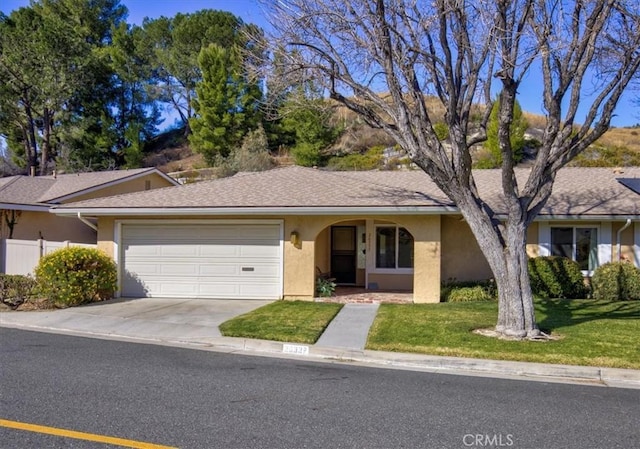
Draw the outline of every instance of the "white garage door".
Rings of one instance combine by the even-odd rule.
[[[122,289],[122,296],[135,297],[243,298],[278,299],[282,294],[282,263],[281,224],[263,224],[123,224],[121,229]]]

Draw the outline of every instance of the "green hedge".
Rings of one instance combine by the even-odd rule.
[[[68,307],[111,298],[116,289],[117,281],[117,273],[115,264],[112,259],[102,252],[96,249],[77,247],[70,247],[55,251],[43,257],[36,268],[35,273],[40,289],[40,293],[57,307]]]
[[[640,300],[640,269],[636,268],[633,264],[626,262],[615,262],[604,264],[595,270],[591,280],[592,289],[594,298],[612,301],[619,300]]]
[[[560,298],[575,299],[588,297],[589,289],[585,283],[584,278],[578,263],[568,258],[553,256],[547,256],[545,257],[538,257],[529,259],[528,267],[532,291],[534,295],[545,298]]]
[[[480,281],[458,282],[456,281],[444,283],[441,287],[441,294],[440,296],[441,302],[466,302],[491,301],[497,299],[497,291],[495,282],[489,280],[485,281]]]
[[[29,276],[0,274],[0,302],[4,303],[12,308],[16,308],[32,297],[35,291],[37,283],[33,278]]]

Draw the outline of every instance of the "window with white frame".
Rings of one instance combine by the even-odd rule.
[[[551,256],[557,256],[566,257],[578,262],[581,270],[589,272],[594,270],[598,265],[598,229],[594,227],[551,227]]]
[[[376,227],[375,250],[375,263],[376,269],[413,269],[413,250],[414,242],[413,237],[405,228],[392,225],[380,225]]]

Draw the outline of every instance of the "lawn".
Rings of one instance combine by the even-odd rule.
[[[320,303],[301,301],[277,301],[246,314],[240,316],[226,322],[220,326],[221,333],[225,336],[263,339],[268,340],[304,343],[315,343],[327,326],[343,306],[342,304],[328,303]]]
[[[431,354],[436,355],[566,364],[640,369],[640,301],[625,301],[613,302],[589,300],[536,300],[536,313],[539,327],[560,339],[546,342],[527,341],[521,342],[500,340],[471,333],[473,329],[494,327],[497,315],[497,302],[403,305],[381,305],[368,337],[367,349]]]

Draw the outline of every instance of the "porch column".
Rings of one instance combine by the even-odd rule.
[[[315,237],[317,233],[313,222],[307,217],[286,217],[284,227],[284,254],[283,293],[284,299],[295,300],[313,300],[315,293]],[[294,232],[295,237],[291,239]]]
[[[408,228],[414,238],[414,265],[413,288],[413,297],[414,303],[435,303],[440,302],[441,260],[441,221],[440,216],[421,216],[417,217],[411,217],[411,223]],[[409,222],[403,218],[403,222]]]

